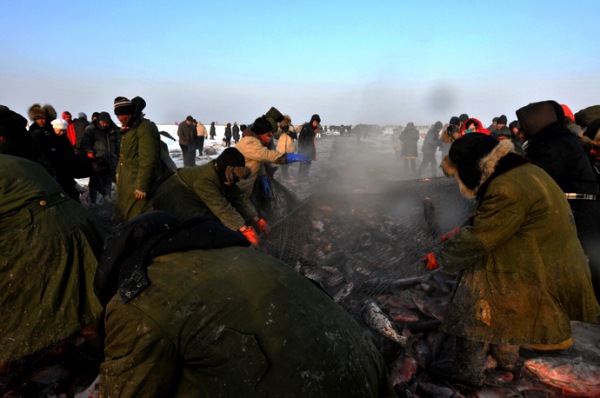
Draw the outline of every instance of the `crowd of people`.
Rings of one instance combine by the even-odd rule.
[[[315,140],[321,120],[318,113],[294,129],[291,118],[272,107],[248,125],[226,125],[223,152],[206,164],[195,166],[196,149],[201,155],[206,137],[215,138],[215,123],[208,129],[190,115],[177,128],[184,166],[173,167],[156,124],[144,116],[145,99],[118,96],[114,100],[115,124],[107,111],[94,114],[90,123],[82,112],[75,121],[67,111],[59,119],[53,106],[35,104],[28,110],[32,123],[6,106],[0,106],[0,270],[5,292],[0,307],[6,318],[0,332],[0,364],[22,358],[100,322],[104,348],[100,387],[105,396],[187,396],[200,394],[230,396],[328,396],[385,397],[394,395],[382,356],[351,317],[319,287],[275,259],[253,249],[271,229],[256,199],[272,197],[273,164],[287,177],[287,164],[300,162],[299,179],[306,179],[317,154]],[[572,343],[569,320],[598,323],[600,288],[600,120],[599,105],[573,113],[553,100],[528,104],[516,111],[517,120],[509,124],[502,114],[486,129],[480,121],[465,114],[430,126],[422,146],[423,161],[417,169],[419,132],[412,122],[397,135],[394,151],[415,178],[429,166],[432,174],[437,173],[436,151],[443,151],[443,172],[455,179],[462,193],[476,202],[472,217],[443,237],[438,247],[423,259],[424,267],[460,275],[441,329],[456,338],[456,356],[440,359],[430,371],[444,378],[474,386],[482,386],[487,355],[491,352],[501,367],[514,372],[522,346],[538,350],[564,349]],[[90,195],[114,202],[115,218],[122,222],[112,231],[102,231],[78,201],[81,188],[74,179],[89,176]]]

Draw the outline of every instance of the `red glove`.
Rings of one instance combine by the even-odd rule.
[[[452,230],[442,235],[439,240],[438,244],[440,244],[444,242],[452,237],[457,234],[460,230],[460,226],[457,226]]]
[[[242,227],[242,229],[240,229],[240,231],[252,245],[259,246],[260,242],[259,238],[254,229],[250,226],[246,227]]]
[[[92,159],[94,159],[94,154],[91,152],[89,152],[85,155],[88,157]]]
[[[256,220],[256,225],[259,231],[260,231],[266,234],[267,236],[270,232],[270,228],[264,219],[263,220],[262,218],[257,221]]]
[[[430,252],[423,258],[422,259],[423,262],[427,262],[425,268],[430,271],[434,270],[439,268],[439,265],[437,261],[434,256],[434,252]]]

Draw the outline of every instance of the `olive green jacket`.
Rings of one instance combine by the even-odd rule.
[[[160,160],[160,136],[156,125],[145,118],[137,127],[122,131],[119,163],[117,167],[118,176],[116,205],[118,218],[122,218],[126,221],[150,209],[151,205],[149,198],[137,200],[133,194],[136,189],[149,194],[153,185],[162,172]]]
[[[235,231],[245,225],[246,221],[257,216],[256,210],[247,198],[241,194],[237,187],[232,187],[229,193],[225,195],[221,190],[221,183],[215,168],[214,160],[200,166],[183,168],[159,186],[153,198],[153,208],[157,210],[163,210],[175,217],[182,222],[194,218],[199,218],[203,220],[216,219],[220,220],[222,224]]]
[[[448,306],[442,328],[446,332],[477,341],[499,344],[556,344],[571,338],[570,319],[595,323],[600,310],[593,293],[587,260],[579,243],[571,211],[564,194],[548,174],[536,166],[524,164],[499,175],[492,180],[478,200],[472,219],[452,238],[440,246],[435,255],[444,270],[459,273],[458,285]],[[506,155],[507,145],[498,145],[483,165],[482,183],[489,177],[500,158]],[[467,189],[452,170],[444,169],[457,178],[463,192]]]
[[[244,247],[231,247],[223,249],[201,250],[170,254],[155,258],[147,271],[152,284],[129,303],[123,304],[117,294],[108,304],[106,315],[105,361],[101,366],[100,393],[107,397],[349,397],[377,397],[392,396],[384,363],[377,349],[349,315],[313,283],[272,257]]]
[[[25,356],[67,338],[98,319],[102,312],[102,308],[94,293],[92,285],[96,267],[103,246],[103,237],[82,206],[68,197],[50,175],[38,164],[25,159],[6,155],[0,155],[0,293],[0,363]]]

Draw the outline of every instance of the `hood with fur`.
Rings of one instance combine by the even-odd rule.
[[[48,122],[49,122],[57,118],[57,113],[52,105],[46,104],[42,107],[40,104],[36,103],[29,108],[28,113],[29,118],[33,121],[37,117],[42,117],[46,118]]]
[[[459,160],[452,161],[450,155],[445,156],[441,165],[445,173],[449,176],[455,178],[459,186],[461,194],[470,199],[476,198],[478,191],[486,181],[496,170],[499,161],[510,153],[515,153],[514,144],[509,140],[503,140],[497,144],[487,153],[484,152],[480,158],[470,162],[462,162]],[[471,135],[468,135],[457,140],[453,145],[455,145]],[[464,183],[463,179],[471,182]]]

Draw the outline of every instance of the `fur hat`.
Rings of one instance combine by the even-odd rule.
[[[553,124],[559,123],[561,126],[564,119],[564,112],[559,104],[555,101],[550,100],[530,104],[517,110],[516,113],[522,130],[526,138],[529,139],[545,128]]]
[[[51,122],[53,129],[66,130],[68,129],[68,123],[66,120],[62,119],[55,119]]]
[[[260,135],[270,132],[272,132],[273,128],[271,122],[265,116],[261,116],[255,120],[253,126],[252,125],[252,130],[255,134]]]
[[[129,99],[125,97],[120,96],[115,98],[114,103],[114,111],[115,115],[133,115],[135,112],[135,105]]]
[[[448,156],[443,159],[442,166],[445,173],[452,176],[458,177],[464,186],[470,190],[475,190],[480,184],[482,173],[479,162],[498,145],[499,141],[485,134],[479,133],[472,133],[464,136],[454,141],[449,151]]]
[[[55,110],[52,105],[46,104],[42,107],[41,105],[36,103],[29,108],[28,113],[30,120],[34,121],[37,118],[44,118],[48,120],[53,120],[57,118],[57,114]]]

